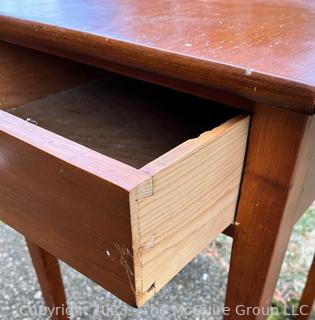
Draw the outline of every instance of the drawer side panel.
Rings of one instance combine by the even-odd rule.
[[[234,220],[246,148],[249,123],[249,117],[240,117],[231,120],[212,131],[203,134],[198,138],[187,141],[159,159],[143,168],[148,173],[152,173],[152,195],[137,200],[139,223],[139,252],[141,264],[141,274],[142,296],[138,296],[138,303],[141,304],[161,288]]]

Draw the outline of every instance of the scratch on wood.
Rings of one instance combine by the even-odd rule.
[[[120,263],[122,267],[126,270],[128,278],[129,283],[132,290],[135,295],[136,293],[135,286],[133,282],[134,274],[130,268],[126,259],[128,256],[133,258],[133,256],[129,249],[128,248],[117,243],[114,244],[114,245],[119,254],[120,258]]]

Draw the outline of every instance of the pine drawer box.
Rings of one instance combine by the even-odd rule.
[[[237,202],[247,140],[249,117],[213,103],[135,80],[104,73],[86,82],[59,92],[54,92],[19,105],[2,104],[0,114],[0,219],[14,228],[49,252],[84,274],[131,305],[138,306],[144,303],[162,287],[212,240],[233,222]]]

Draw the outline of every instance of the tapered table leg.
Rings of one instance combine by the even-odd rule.
[[[312,311],[312,307],[314,303],[315,299],[315,255],[309,272],[304,290],[300,301],[299,314],[296,319],[299,320],[306,320],[310,318]]]
[[[53,314],[51,318],[53,320],[59,320],[70,319],[66,314],[66,298],[61,275],[58,260],[53,256],[43,249],[32,242],[28,240],[26,240],[29,251],[39,282],[45,302],[50,311]]]
[[[277,280],[291,233],[296,220],[296,205],[300,181],[296,177],[296,170],[302,172],[303,168],[297,169],[298,160],[301,155],[303,143],[310,119],[308,116],[283,109],[257,105],[252,120],[247,156],[236,219],[236,223],[227,290],[225,320],[238,319],[262,320],[267,318],[268,309],[271,304]]]

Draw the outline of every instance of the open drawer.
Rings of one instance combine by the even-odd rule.
[[[162,287],[214,238],[233,222],[239,190],[248,133],[249,117],[210,102],[137,81],[111,75],[104,75],[104,79],[63,91],[29,103],[0,112],[0,219],[8,224],[45,249],[133,306],[140,306]]]

